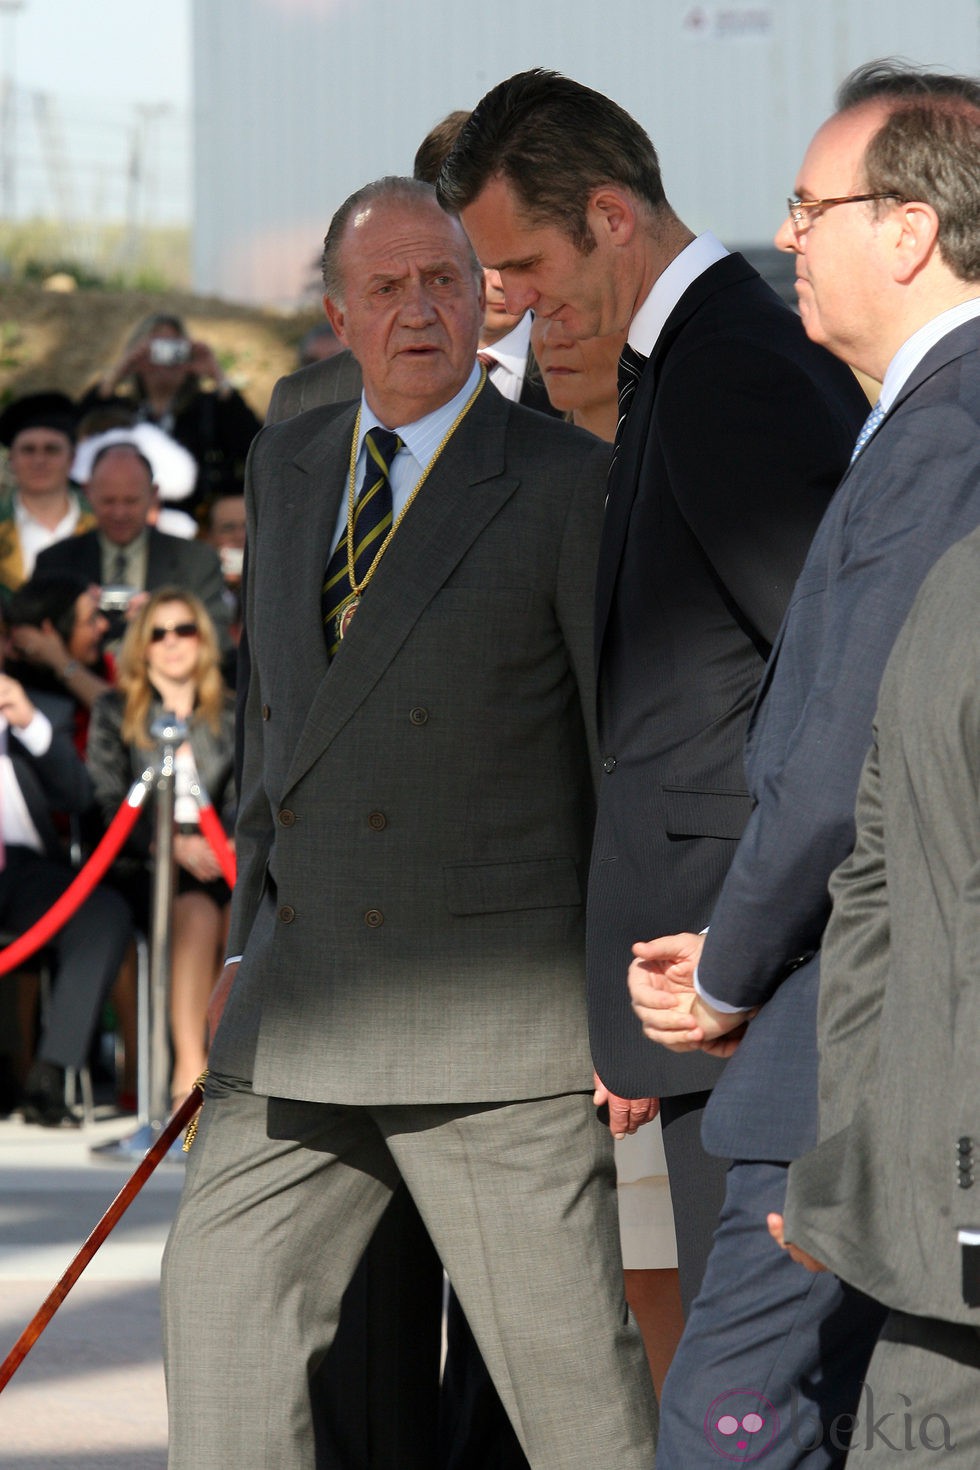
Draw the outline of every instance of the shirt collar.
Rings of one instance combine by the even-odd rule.
[[[728,255],[728,251],[712,233],[706,231],[685,247],[670,263],[657,279],[634,317],[629,329],[628,340],[631,346],[645,357],[651,356],[667,320],[689,286],[711,266]]]
[[[920,328],[902,344],[889,364],[884,377],[879,401],[886,412],[891,408],[913,372],[931,348],[956,328],[971,320],[980,316],[980,296],[951,308],[937,316]]]
[[[408,424],[396,426],[395,431],[423,470],[427,468],[445,436],[478,384],[481,367],[476,361],[464,385],[451,400],[429,414]],[[365,434],[373,427],[385,427],[371,409],[362,391],[359,430],[356,457],[360,459]]]
[[[532,319],[532,314],[529,310],[510,331],[496,342],[480,349],[492,356],[506,371],[515,376],[523,376],[526,366],[529,348]]]
[[[68,509],[53,529],[53,534],[60,538],[73,530],[80,516],[80,506],[77,494],[69,490],[67,494],[68,498]],[[29,525],[38,526],[43,525],[31,513],[24,504],[19,491],[14,492],[14,510],[15,522],[19,528]]]

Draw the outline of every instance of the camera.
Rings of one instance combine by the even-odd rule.
[[[149,349],[149,360],[153,365],[170,366],[183,364],[189,361],[191,354],[191,344],[187,339],[177,338],[158,337],[151,338],[148,345]]]
[[[224,546],[219,549],[219,557],[223,576],[227,578],[240,578],[243,572],[244,556],[244,549],[239,547]]]
[[[100,611],[108,615],[125,613],[137,589],[124,584],[102,586],[99,602]]]

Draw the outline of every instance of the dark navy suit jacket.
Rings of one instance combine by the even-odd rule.
[[[893,644],[926,573],[945,550],[980,524],[980,320],[956,328],[930,350],[841,484],[800,575],[753,712],[747,755],[748,784],[755,806],[714,910],[698,971],[707,994],[739,1007],[762,1006],[711,1099],[702,1129],[706,1148],[723,1157],[788,1161],[817,1142],[817,1066],[816,1021],[820,943],[830,910],[827,881],[854,844],[854,798],[870,740],[879,684]]]
[[[750,708],[787,603],[814,533],[847,464],[868,404],[849,369],[807,339],[800,322],[739,255],[717,261],[692,283],[670,315],[636,390],[610,484],[597,579],[597,667],[602,776],[588,903],[590,1037],[599,1076],[614,1092],[627,1097],[674,1095],[707,1089],[717,1077],[720,1064],[699,1054],[675,1057],[646,1040],[630,1007],[626,981],[632,942],[705,925],[751,809],[744,773],[744,743]]]

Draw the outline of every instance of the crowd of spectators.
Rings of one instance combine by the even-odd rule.
[[[243,486],[246,455],[261,422],[224,373],[210,344],[191,337],[178,316],[156,313],[135,326],[117,360],[75,401],[59,391],[36,392],[13,398],[0,413],[0,947],[31,926],[71,882],[153,754],[152,719],[163,708],[185,720],[189,736],[177,751],[170,1025],[173,1095],[185,1093],[205,1063],[207,999],[222,961],[230,893],[197,822],[196,781],[212,799],[229,833],[234,821],[233,706],[245,534]],[[16,974],[0,979],[0,1115],[17,1110],[29,1121],[52,1127],[78,1124],[69,1075],[87,1064],[123,1112],[136,1108],[136,936],[149,933],[153,841],[149,808],[75,923],[50,945]],[[112,1051],[117,1060],[107,1074],[103,1058]],[[37,900],[24,903],[26,885]]]

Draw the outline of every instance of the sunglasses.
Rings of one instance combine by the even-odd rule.
[[[196,624],[191,621],[163,627],[155,625],[150,632],[149,639],[150,643],[161,643],[170,632],[179,638],[192,638],[198,635],[199,630]]]

